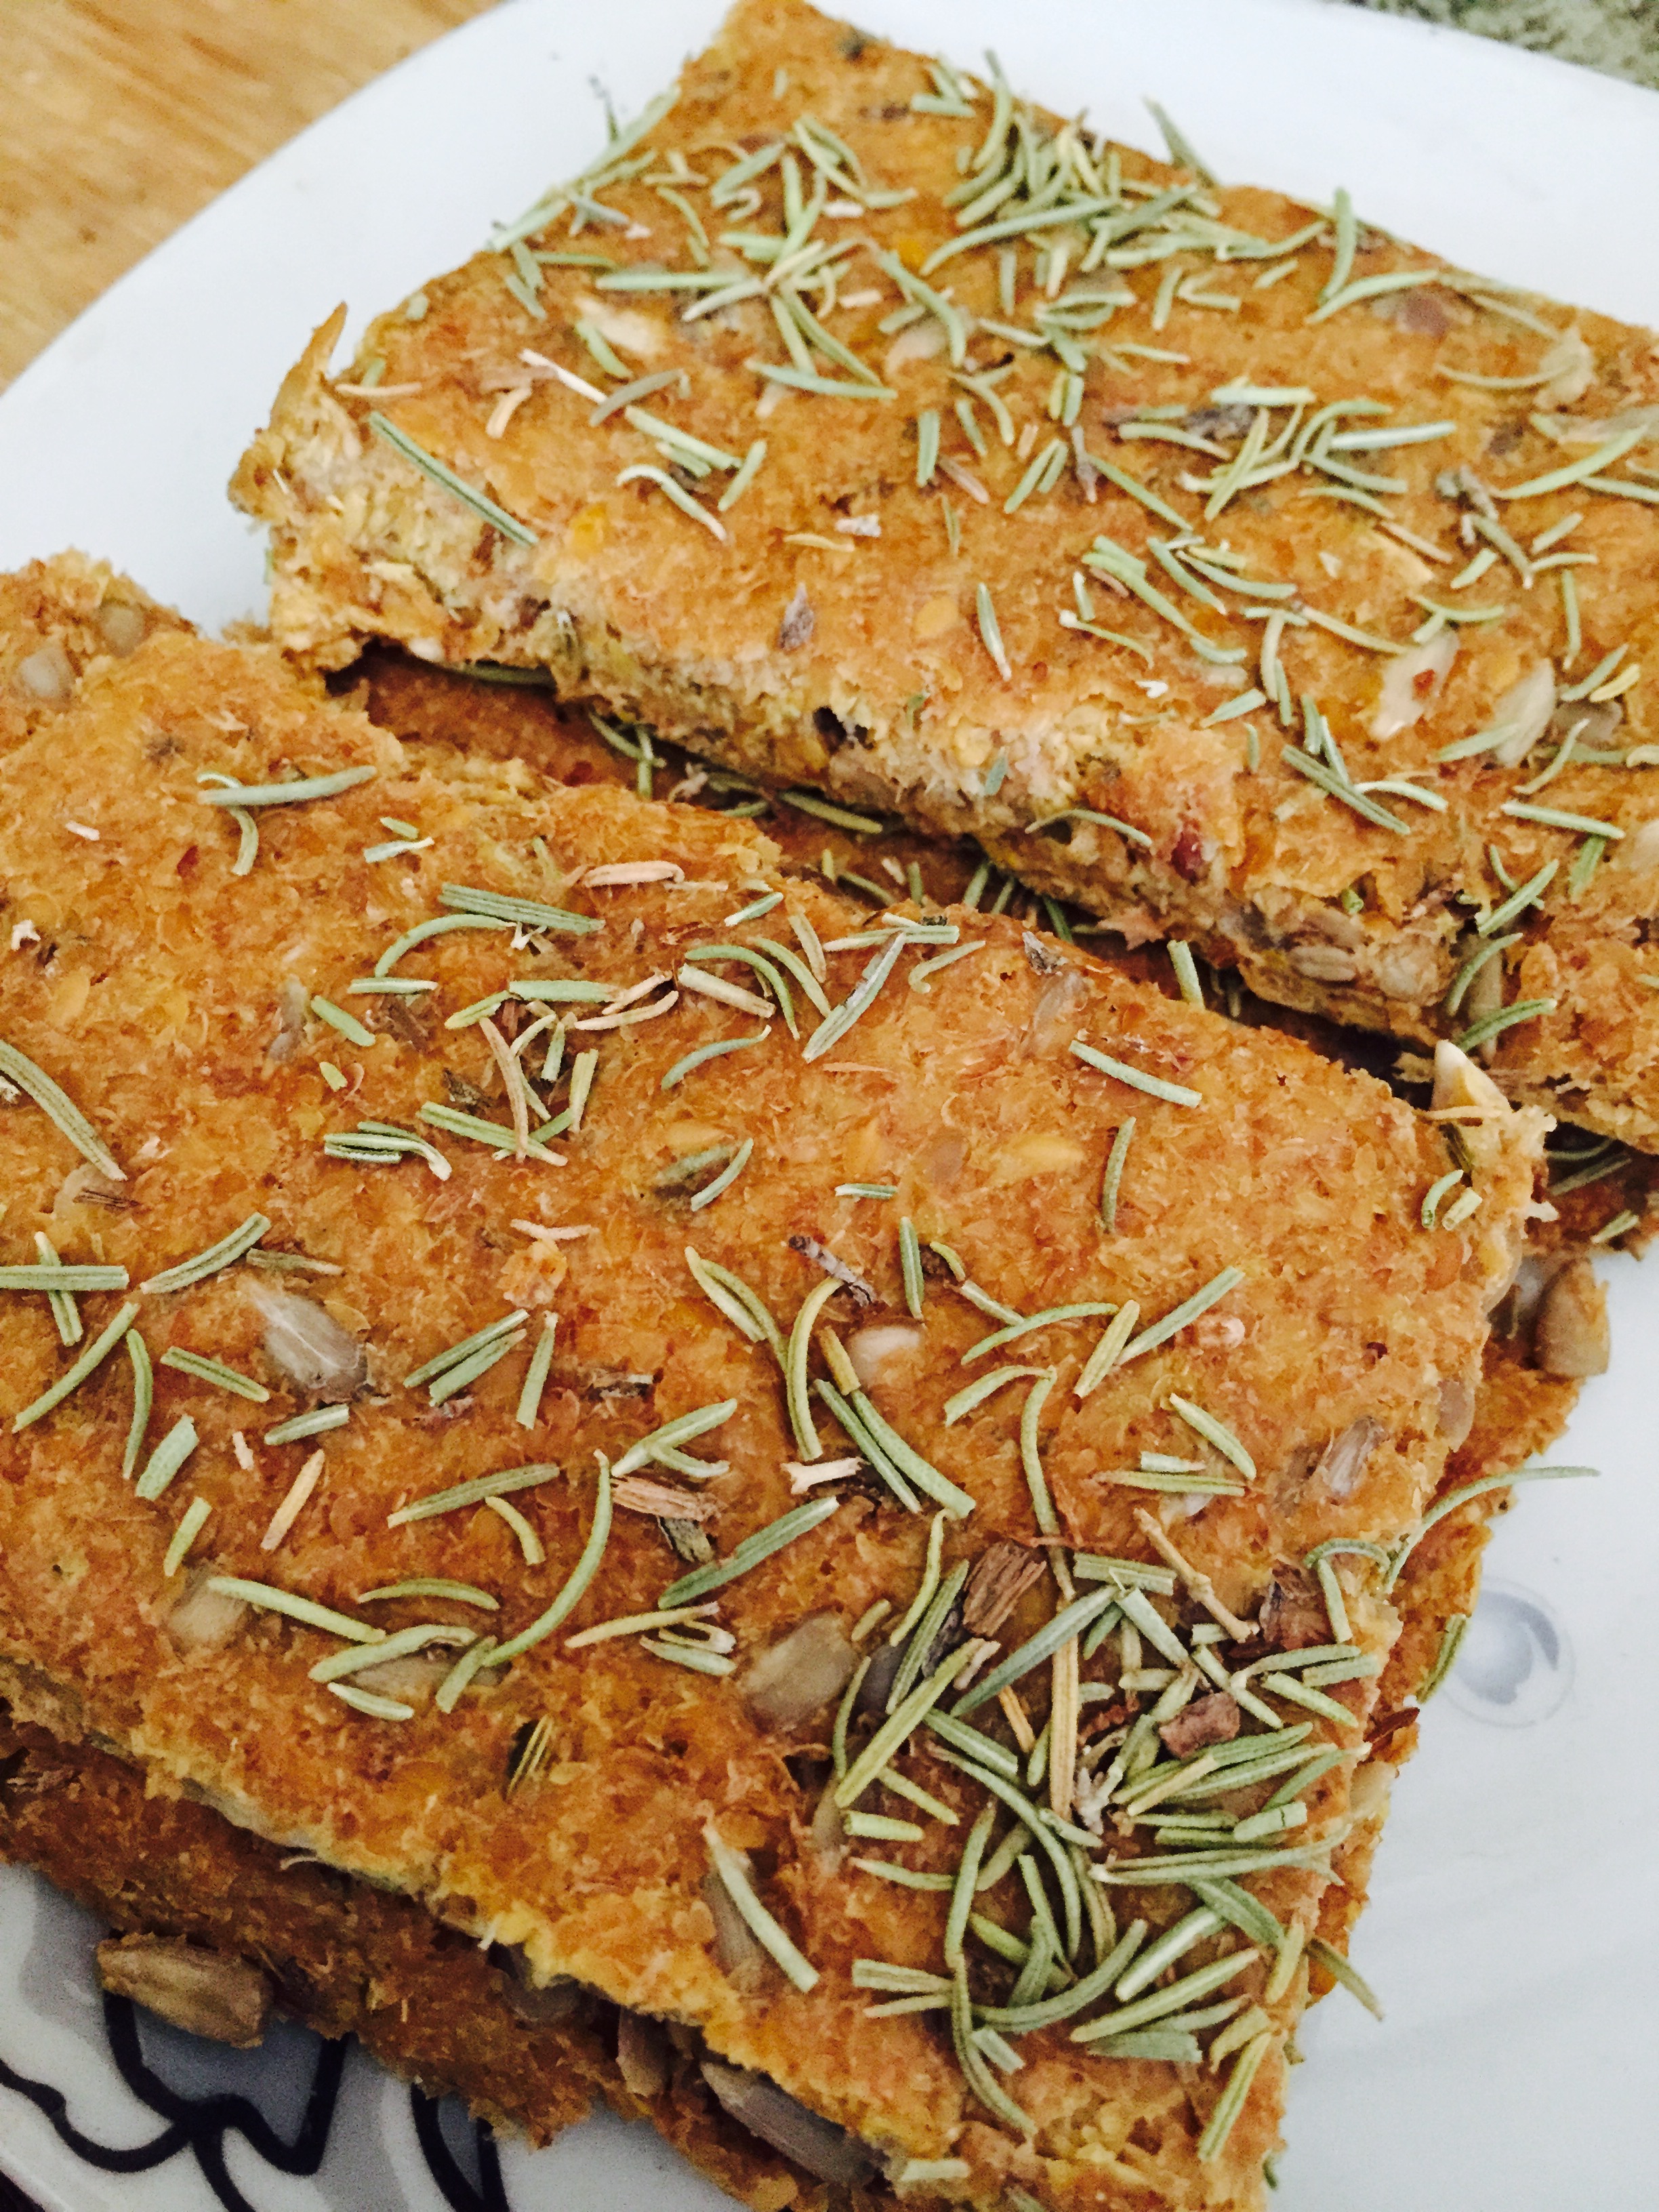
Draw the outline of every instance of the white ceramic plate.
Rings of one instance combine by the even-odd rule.
[[[1651,1867],[1659,1809],[1645,1649],[1659,1508],[1640,1346],[1659,1330],[1659,1264],[1613,1261],[1615,1371],[1591,1388],[1558,1458],[1600,1464],[1601,1481],[1529,1491],[1496,1539],[1482,1610],[1403,1783],[1355,1955],[1389,2002],[1382,2027],[1339,1994],[1309,2020],[1277,2205],[1297,2212],[1654,2212],[1650,2117],[1659,2106],[1659,1905]],[[639,107],[714,28],[718,0],[632,0],[606,9],[511,0],[370,86],[222,198],[108,293],[0,399],[0,566],[73,543],[106,556],[209,626],[258,608],[261,549],[221,489],[307,331],[344,297],[359,319],[452,263],[601,143],[596,79],[625,112]],[[1639,321],[1659,321],[1659,97],[1512,49],[1316,0],[859,0],[870,27],[969,63],[994,43],[1015,84],[1142,145],[1154,143],[1139,96],[1159,97],[1218,170],[1319,198],[1346,182],[1366,217],[1477,267]],[[354,2054],[339,2084],[333,2123],[284,2160],[252,2148],[216,2092],[245,2097],[291,2142],[321,2063],[314,2042],[289,2029],[248,2059],[147,2028],[118,2069],[89,1973],[90,1924],[25,1875],[0,1874],[0,2166],[52,2212],[547,2212],[603,2196],[614,2212],[710,2212],[719,2201],[646,2130],[596,2121],[536,2155],[508,2145],[482,2167],[465,2124],[422,2108]],[[146,2145],[183,2112],[173,2154],[125,2174],[88,2162],[14,2085],[21,2075],[99,2147]]]

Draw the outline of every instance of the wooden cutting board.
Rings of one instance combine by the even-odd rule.
[[[0,0],[0,388],[125,270],[240,176],[362,84],[434,37],[481,12],[489,0]]]

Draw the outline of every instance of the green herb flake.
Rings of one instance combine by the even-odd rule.
[[[704,1261],[693,1247],[687,1246],[684,1255],[690,1272],[705,1295],[750,1342],[766,1342],[782,1370],[787,1358],[784,1340],[771,1313],[759,1296],[739,1278],[717,1263]]]
[[[364,848],[362,855],[365,862],[371,865],[378,865],[395,858],[430,848],[436,841],[429,837],[423,839],[399,839],[378,842]]]
[[[164,1578],[170,1579],[179,1571],[191,1547],[212,1510],[210,1502],[199,1497],[192,1500],[177,1526],[164,1558],[162,1571]]]
[[[1454,1041],[1460,1051],[1469,1052],[1517,1024],[1544,1017],[1556,1010],[1557,1001],[1550,998],[1518,1001],[1478,1018]]]
[[[33,1425],[51,1412],[92,1375],[129,1330],[140,1309],[136,1302],[124,1305],[103,1331],[88,1345],[74,1364],[34,1401],[15,1416],[12,1425],[14,1433]]]
[[[159,1498],[167,1488],[200,1440],[194,1424],[187,1415],[179,1420],[151,1453],[136,1486],[136,1496],[149,1502]]]
[[[1591,1236],[1589,1241],[1592,1245],[1608,1247],[1640,1224],[1641,1216],[1632,1210],[1625,1209],[1613,1216]]]
[[[1305,319],[1310,324],[1319,324],[1350,306],[1385,295],[1441,281],[1441,271],[1433,269],[1419,270],[1396,270],[1353,281],[1322,301]]]
[[[345,1036],[349,1042],[362,1048],[372,1047],[377,1041],[375,1035],[355,1017],[332,1002],[319,996],[313,996],[309,1002],[312,1013]]]
[[[1257,1471],[1253,1457],[1228,1425],[1190,1401],[1172,1393],[1168,1401],[1172,1411],[1234,1466],[1247,1480],[1255,1480]]]
[[[406,1703],[362,1689],[352,1683],[331,1683],[326,1686],[331,1695],[356,1711],[368,1717],[392,1722],[403,1722],[414,1717],[415,1708]]]
[[[1088,1043],[1085,1039],[1074,1038],[1069,1048],[1073,1056],[1133,1088],[1165,1102],[1187,1107],[1196,1107],[1205,1103],[1202,1092],[1170,1082],[1123,1063]]]
[[[1470,1618],[1468,1614],[1454,1613],[1448,1618],[1435,1662],[1428,1675],[1419,1686],[1417,1694],[1419,1705],[1427,1702],[1442,1686],[1455,1664]]]
[[[459,930],[508,928],[514,926],[509,919],[466,913],[459,913],[427,919],[400,936],[375,962],[374,977],[383,980],[399,959],[418,945],[437,936]],[[492,896],[489,894],[469,894],[477,896]],[[434,982],[421,988],[437,988]]]
[[[213,1577],[206,1586],[216,1594],[237,1599],[256,1609],[275,1613],[301,1625],[313,1626],[355,1644],[379,1644],[385,1640],[385,1632],[298,1595],[262,1583],[234,1577]]]
[[[1540,901],[1544,891],[1558,872],[1561,864],[1558,859],[1546,864],[1531,878],[1514,890],[1510,897],[1475,923],[1476,934],[1486,938],[1503,929],[1522,912]]]
[[[1382,2004],[1364,1978],[1345,1956],[1322,1938],[1315,1936],[1309,1939],[1306,1948],[1310,1960],[1322,1968],[1358,1999],[1359,2002],[1380,2021],[1386,2016]]]
[[[167,1293],[190,1287],[238,1261],[259,1242],[272,1225],[268,1218],[256,1212],[216,1243],[140,1284],[140,1289],[147,1293]]]
[[[698,1068],[723,1055],[764,1043],[771,1034],[769,1027],[755,1036],[709,1042],[696,1048],[674,1063],[661,1079],[659,1088],[665,1091],[672,1089]]]
[[[1597,818],[1550,808],[1534,805],[1522,801],[1510,800],[1504,804],[1500,811],[1507,816],[1539,823],[1544,826],[1559,828],[1607,841],[1620,840],[1626,834],[1621,828]]]
[[[805,1993],[815,1988],[820,1977],[763,1903],[749,1879],[744,1856],[724,1842],[712,1821],[705,1826],[703,1834],[714,1869],[732,1903],[753,1935],[796,1988]]]
[[[507,924],[528,931],[582,934],[592,933],[605,927],[598,919],[574,914],[542,902],[465,885],[446,883],[440,889],[441,903],[455,911],[456,919],[434,921],[417,926],[422,936],[434,934],[441,927],[474,927]],[[422,939],[411,931],[376,963],[375,974],[383,974],[401,953]]]
[[[556,1463],[539,1462],[518,1466],[475,1478],[427,1496],[388,1515],[387,1528],[404,1526],[483,1504],[491,1498],[535,1486],[559,1476],[560,1469]]]
[[[491,1611],[499,1610],[499,1600],[474,1585],[439,1577],[416,1577],[357,1594],[359,1603],[411,1598],[441,1598]]]
[[[413,1655],[435,1646],[470,1646],[476,1639],[476,1632],[465,1626],[425,1622],[387,1634],[372,1643],[356,1642],[316,1662],[308,1670],[308,1680],[326,1684],[358,1671]]]
[[[1618,433],[1591,453],[1579,459],[1513,486],[1491,486],[1492,496],[1506,501],[1540,496],[1600,476],[1605,470],[1632,450],[1649,434],[1644,425],[1640,425]]]
[[[748,1572],[779,1550],[819,1526],[838,1510],[842,1501],[838,1495],[827,1495],[807,1502],[744,1539],[725,1560],[717,1560],[680,1578],[662,1593],[658,1603],[664,1607],[678,1607],[700,1598]]]
[[[349,1419],[351,1409],[349,1404],[337,1404],[320,1407],[279,1424],[264,1432],[264,1442],[274,1445],[302,1440],[345,1425]]]
[[[662,1425],[638,1440],[616,1462],[612,1473],[618,1479],[653,1462],[702,1478],[725,1471],[725,1462],[702,1462],[688,1458],[679,1448],[727,1422],[738,1409],[737,1399],[727,1399],[696,1408]]]
[[[0,1039],[0,1074],[30,1097],[81,1154],[113,1182],[125,1182],[125,1175],[83,1114],[46,1072],[14,1046]]]
[[[1382,1583],[1385,1592],[1393,1589],[1406,1560],[1432,1527],[1475,1497],[1523,1481],[1595,1478],[1600,1471],[1589,1466],[1561,1466],[1525,1467],[1511,1472],[1483,1478],[1454,1490],[1438,1499],[1387,1556],[1388,1566]]]
[[[78,1342],[84,1333],[76,1303],[72,1294],[66,1291],[48,1291],[48,1303],[62,1344],[67,1346]],[[41,1266],[49,1268],[61,1268],[64,1265],[56,1249],[44,1232],[37,1231],[34,1235],[37,1254]]]
[[[1158,1322],[1142,1331],[1125,1346],[1116,1364],[1124,1364],[1163,1344],[1200,1316],[1245,1279],[1243,1271],[1231,1265],[1218,1273],[1211,1281]]]
[[[1138,1301],[1128,1300],[1114,1317],[1090,1354],[1073,1387],[1073,1395],[1080,1400],[1087,1397],[1121,1360],[1125,1348],[1139,1320],[1140,1310]],[[1119,1143],[1123,1141],[1123,1131],[1119,1130]],[[1133,1121],[1124,1126],[1133,1130]]]
[[[532,550],[538,543],[537,533],[483,493],[476,489],[376,410],[368,414],[370,431],[434,483],[452,495],[479,517],[519,546]]]
[[[1073,1600],[963,1695],[951,1709],[952,1718],[963,1719],[1044,1661],[1078,1635],[1109,1606],[1120,1601],[1120,1593],[1111,1587],[1105,1587]]]
[[[378,776],[380,769],[372,765],[360,765],[325,775],[258,786],[248,786],[227,779],[220,788],[201,793],[204,803],[230,811],[234,817],[250,809],[307,802],[333,797]]]
[[[452,1712],[477,1674],[496,1663],[496,1645],[494,1638],[486,1636],[464,1650],[433,1696],[435,1709],[445,1714]]]
[[[1137,1127],[1136,1118],[1131,1116],[1121,1124],[1115,1133],[1103,1176],[1099,1210],[1102,1228],[1109,1235],[1115,1233],[1117,1207],[1122,1176],[1128,1152]]]
[[[969,1364],[987,1352],[1000,1348],[1038,1328],[1076,1320],[1111,1316],[1117,1309],[1114,1304],[1094,1301],[1054,1307],[1029,1316],[1018,1316],[1001,1329],[979,1340],[962,1354],[962,1364]]]
[[[544,1316],[543,1329],[533,1350],[515,1410],[515,1419],[519,1426],[527,1430],[534,1428],[539,1417],[540,1404],[551,1367],[557,1316],[550,1313]]]
[[[612,1487],[611,1466],[603,1453],[595,1454],[599,1467],[593,1515],[587,1540],[570,1575],[550,1607],[514,1639],[499,1645],[491,1656],[490,1664],[506,1664],[538,1644],[559,1627],[584,1595],[599,1569],[607,1545],[612,1518]]]
[[[263,1385],[221,1361],[179,1348],[170,1349],[162,1355],[161,1364],[210,1382],[253,1403],[267,1402],[271,1394]]]
[[[981,638],[1004,684],[1012,683],[1012,669],[1003,641],[991,592],[982,581],[976,585],[975,598],[976,618]]]
[[[895,930],[890,942],[873,956],[854,990],[816,1030],[804,1049],[802,1057],[809,1061],[820,1058],[835,1045],[866,1012],[886,981],[907,943],[916,941],[912,933]]]
[[[469,1388],[523,1343],[525,1332],[521,1328],[493,1339],[467,1357],[447,1364],[428,1385],[429,1401],[435,1407]]]

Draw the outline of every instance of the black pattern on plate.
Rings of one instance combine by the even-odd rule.
[[[501,2173],[498,2153],[491,2130],[482,2122],[471,2123],[478,2173],[477,2186],[465,2172],[445,2136],[441,2117],[444,2107],[411,2087],[410,2100],[416,2138],[430,2173],[452,2212],[512,2212]]]
[[[234,2131],[273,2171],[301,2178],[316,2175],[327,2152],[345,2059],[345,2044],[318,2038],[304,2108],[293,2139],[285,2139],[247,2097],[220,2091],[192,2097],[173,2087],[143,2059],[135,2007],[129,2000],[105,1993],[101,2001],[110,2055],[127,2088],[167,2125],[148,2142],[129,2148],[109,2147],[79,2130],[68,2117],[68,2100],[62,2089],[22,2075],[0,2057],[0,2087],[27,2099],[43,2114],[64,2147],[88,2166],[108,2174],[148,2172],[188,2152],[224,2212],[258,2212],[230,2178],[225,2154],[225,2137]],[[483,2123],[462,2122],[471,2136],[477,2179],[468,2173],[444,2126],[445,2106],[411,2087],[410,2094],[416,2137],[431,2179],[450,2212],[511,2212],[493,2136]],[[39,2212],[39,2209],[0,2174],[0,2212]]]
[[[130,2000],[106,1994],[102,2002],[111,2055],[129,2090],[168,2124],[147,2143],[126,2148],[106,2147],[79,2131],[69,2119],[64,2092],[20,2075],[0,2059],[0,2084],[23,2095],[44,2114],[65,2147],[83,2161],[106,2173],[149,2172],[188,2149],[225,2212],[257,2212],[231,2179],[225,2162],[224,2137],[233,2130],[242,2136],[255,2154],[278,2172],[302,2177],[316,2173],[325,2151],[344,2060],[343,2045],[320,2041],[301,2122],[292,2142],[284,2141],[248,2099],[223,2092],[192,2099],[173,2089],[146,2063],[141,2049],[134,2007]]]

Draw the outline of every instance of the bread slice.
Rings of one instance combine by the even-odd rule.
[[[544,2143],[600,2100],[626,2117],[646,2119],[728,2192],[764,2212],[817,2203],[827,2186],[737,2124],[708,2090],[693,2033],[616,2009],[574,1983],[526,1987],[519,1954],[484,1954],[415,1905],[290,1855],[187,1798],[146,1795],[141,1771],[91,1745],[0,1723],[0,1856],[41,1871],[128,1940],[114,1963],[125,1987],[143,1989],[150,1943],[163,1948],[172,2018],[201,2024],[199,2003],[179,2009],[176,1942],[187,1940],[195,1975],[210,1993],[225,1974],[251,1973],[282,2008],[327,2036],[354,2033],[380,2062],[433,2094],[457,2094],[494,2127]],[[1341,1950],[1363,1906],[1393,1777],[1418,1740],[1412,1705],[1473,1608],[1487,1512],[1505,1493],[1486,1492],[1439,1523],[1409,1558],[1398,1584],[1402,1629],[1381,1680],[1365,1773],[1369,1806],[1332,1857],[1335,1879],[1320,1898],[1318,1934]],[[482,684],[394,660],[372,667],[368,702],[372,718],[414,744],[529,759],[567,783],[634,780],[635,769],[579,715],[560,711],[536,693]],[[1577,1382],[1544,1372],[1527,1328],[1489,1340],[1470,1435],[1449,1457],[1443,1487],[1460,1489],[1548,1449],[1576,1395]],[[892,891],[886,863],[925,866],[933,897],[947,902],[971,872],[953,851],[861,836],[843,865]],[[782,848],[808,866],[851,841],[846,830],[781,806],[771,820]],[[1530,1243],[1561,1245],[1560,1223],[1536,1226]],[[1612,1206],[1601,1184],[1564,1205]],[[1330,1986],[1330,1970],[1316,1963],[1311,1987]]]
[[[1071,927],[1057,904],[988,874],[972,840],[936,842],[794,798],[763,799],[740,779],[713,776],[678,748],[620,731],[603,716],[561,702],[544,685],[455,672],[375,648],[351,672],[370,717],[414,748],[433,746],[441,756],[527,759],[563,783],[616,783],[653,792],[662,778],[678,803],[741,807],[763,819],[788,866],[890,903],[907,888],[925,903],[1000,902],[1036,930]],[[1644,1251],[1654,1231],[1649,1195],[1659,1183],[1659,1160],[1605,1139],[1589,1144],[1566,1132],[1552,1164],[1550,1209],[1532,1224],[1520,1279],[1498,1310],[1468,1434],[1450,1455],[1442,1489],[1461,1490],[1549,1450],[1571,1413],[1582,1381],[1607,1371],[1610,1346],[1604,1299],[1591,1262],[1598,1246]],[[1372,1808],[1332,1857],[1338,1879],[1321,1899],[1319,1934],[1342,1950],[1363,1909],[1393,1779],[1419,1742],[1413,1707],[1425,1685],[1438,1686],[1474,1606],[1488,1523],[1510,1495],[1488,1490],[1441,1521],[1409,1559],[1400,1583],[1402,1631],[1381,1681],[1366,1777]],[[1256,999],[1233,977],[1208,974],[1197,963],[1182,984],[1164,947],[1115,953],[1114,964],[1172,995],[1194,987],[1238,1019],[1287,1031],[1343,1064],[1385,1074],[1393,1054],[1381,1039]],[[1331,1986],[1328,1971],[1315,1970],[1315,1990]]]
[[[991,866],[972,839],[936,839],[798,791],[786,797],[706,764],[658,736],[621,728],[602,713],[559,700],[548,686],[451,672],[376,647],[339,681],[352,684],[373,719],[413,745],[435,745],[441,755],[526,760],[562,783],[605,783],[754,818],[779,848],[787,870],[815,874],[878,905],[916,896],[924,906],[965,903],[1012,914],[1032,929],[1104,949],[1116,967],[1172,996],[1186,991],[1253,1026],[1267,1025],[1298,1037],[1341,1064],[1381,1076],[1413,1103],[1427,1103],[1432,1066],[1384,1036],[1259,998],[1232,972],[1195,959],[1181,975],[1170,948],[1155,943],[1132,949],[1075,907],[1030,890]],[[1656,1226],[1650,1195],[1659,1189],[1659,1158],[1567,1127],[1557,1131],[1547,1154],[1550,1172],[1546,1194],[1558,1218],[1534,1223],[1529,1239],[1528,1310],[1550,1276],[1598,1249],[1644,1252]],[[1601,1353],[1561,1351],[1577,1377],[1605,1371],[1605,1343]],[[1591,1326],[1605,1338],[1597,1306]]]
[[[1659,866],[1650,688],[1659,627],[1650,579],[1659,523],[1659,363],[1653,336],[1471,276],[1358,223],[1345,194],[1329,212],[1156,162],[787,0],[742,0],[712,46],[626,137],[458,270],[376,319],[344,377],[330,376],[337,317],[305,349],[235,477],[234,496],[271,528],[276,633],[326,667],[386,637],[429,659],[532,667],[763,781],[891,811],[933,835],[967,835],[1038,890],[1080,902],[1126,936],[1192,941],[1271,999],[1425,1043],[1456,1036],[1489,1047],[1506,1091],[1647,1150],[1659,1147],[1659,978],[1643,939]]]
[[[1171,2205],[1255,2206],[1278,2126],[1281,2053],[1399,1613],[1388,1593],[1468,1415],[1492,1307],[1517,1272],[1543,1124],[1445,1047],[1437,1123],[1298,1044],[1167,999],[1001,916],[868,913],[795,876],[747,823],[547,781],[515,762],[418,759],[261,649],[216,646],[158,623],[126,659],[94,660],[6,753],[0,876],[28,954],[0,968],[8,1235],[0,1308],[15,1410],[0,1455],[0,1681],[20,1718],[110,1747],[256,1834],[418,1900],[437,1920],[702,2038],[733,2106],[793,2099],[822,2173],[992,2207],[1015,2188],[1062,2212],[1153,2179]],[[1335,1671],[1322,1674],[1282,1600],[1310,1550],[1369,1547],[1324,1558]],[[960,1964],[942,1978],[948,1883],[971,1836],[990,1852]],[[1278,1741],[1219,1798],[1204,1739],[1251,1741]],[[662,1634],[583,1635],[665,1603],[717,1607]],[[1054,1774],[1016,1748],[1054,1684]],[[565,1014],[564,1049],[514,1054],[538,1006]],[[884,1719],[876,1686],[898,1662],[921,1684]],[[1005,1364],[1036,1372],[959,1402]],[[1005,1956],[1036,1948],[1025,1992]],[[16,1224],[52,1218],[45,1251]]]
[[[198,2032],[219,2032],[213,2008],[227,1980],[261,2013],[270,2002],[329,2038],[352,2033],[380,2062],[433,2095],[456,2094],[495,2129],[544,2143],[602,2100],[625,2118],[646,2119],[723,2189],[762,2212],[823,2203],[827,2185],[739,2124],[716,2100],[701,2069],[702,2046],[693,2031],[621,2011],[573,1982],[529,1987],[520,1954],[481,1951],[416,1905],[284,1851],[187,1797],[147,1794],[140,1770],[91,1744],[10,1721],[0,1707],[0,1858],[35,1869],[103,1920],[121,1941],[98,1957],[118,1985]],[[1398,1588],[1402,1628],[1382,1679],[1365,1773],[1368,1804],[1332,1857],[1336,1877],[1319,1899],[1318,1936],[1340,1951],[1362,1907],[1393,1778],[1418,1738],[1410,1702],[1436,1680],[1446,1645],[1473,1608],[1487,1513],[1506,1493],[1488,1491],[1438,1523],[1407,1561]],[[1445,1487],[1463,1487],[1548,1449],[1571,1406],[1576,1384],[1541,1374],[1504,1339],[1489,1343],[1470,1436],[1449,1460]],[[1331,1969],[1316,1960],[1310,1980],[1315,1993],[1333,1984]],[[891,2202],[880,2185],[856,2195]],[[181,1977],[177,1946],[191,1946]]]

